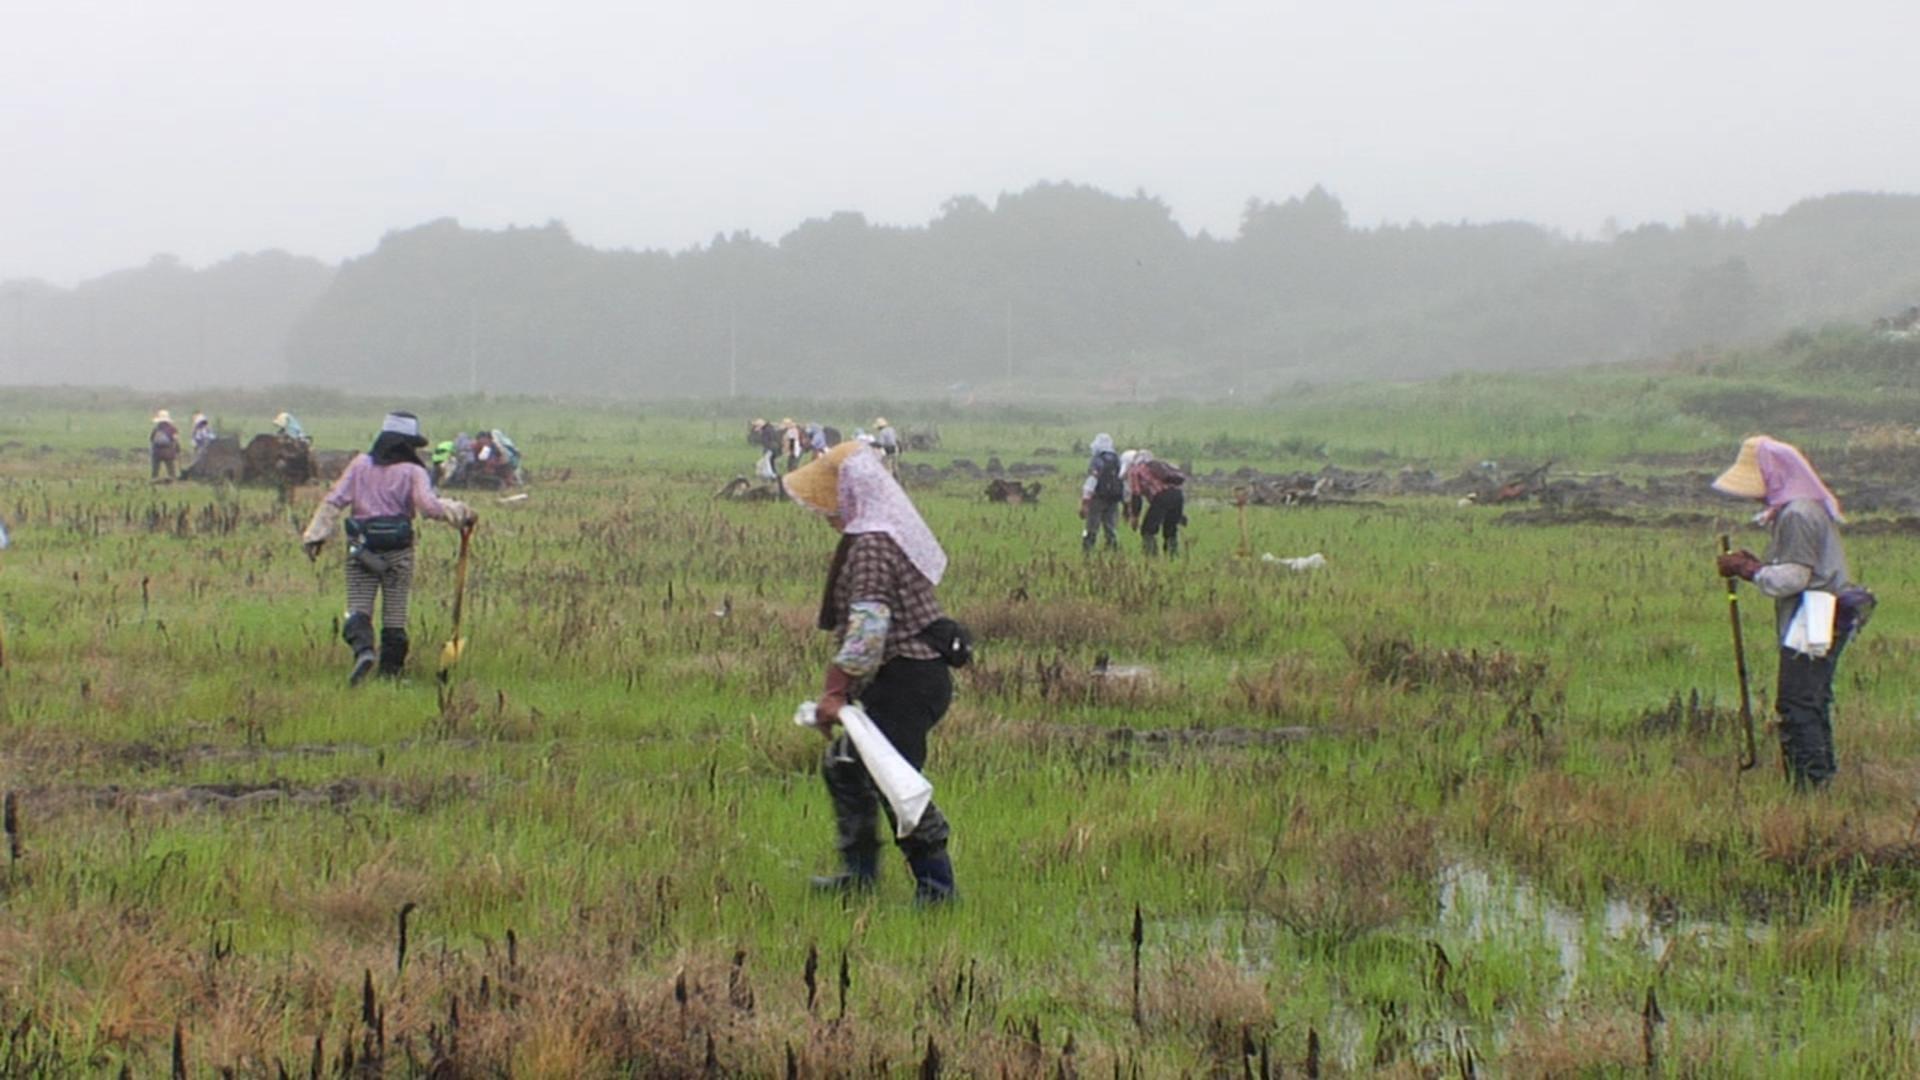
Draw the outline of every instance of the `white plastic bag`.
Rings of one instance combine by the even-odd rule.
[[[1319,569],[1327,565],[1328,561],[1320,551],[1304,557],[1281,558],[1269,552],[1262,555],[1262,561],[1284,566],[1295,573]]]
[[[859,706],[851,703],[840,709],[839,720],[882,796],[893,810],[897,837],[905,837],[913,831],[931,802],[933,790],[931,783],[904,758]],[[797,708],[794,720],[797,725],[816,728],[816,702],[806,701]]]
[[[1788,627],[1782,642],[1784,647],[1797,653],[1817,659],[1825,657],[1832,648],[1837,599],[1835,593],[1819,590],[1807,590],[1801,594],[1801,602]]]

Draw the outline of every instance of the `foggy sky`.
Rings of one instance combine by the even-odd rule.
[[[1231,236],[1249,196],[1280,200],[1320,182],[1342,199],[1356,223],[1522,219],[1593,235],[1609,216],[1626,225],[1708,211],[1749,219],[1831,190],[1920,191],[1920,80],[1911,75],[1920,22],[1912,1],[1699,0],[1154,3],[993,0],[970,4],[816,2],[600,4],[343,0],[324,4],[0,0],[0,280],[34,275],[65,284],[169,252],[199,266],[238,251],[281,248],[334,261],[372,249],[382,232],[449,215],[474,228],[564,220],[579,240],[600,247],[686,247],[741,228],[772,241],[807,218],[851,208],[883,223],[924,224],[950,195],[993,196],[1049,179],[1162,197],[1187,229]]]

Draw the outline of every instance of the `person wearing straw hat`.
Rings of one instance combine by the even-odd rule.
[[[838,636],[839,648],[827,666],[815,722],[830,739],[841,708],[855,700],[911,766],[924,770],[929,732],[942,719],[953,697],[950,665],[966,662],[936,646],[929,628],[956,625],[944,616],[934,593],[947,567],[947,556],[878,453],[858,440],[844,443],[782,478],[783,489],[795,502],[822,515],[841,535],[827,578],[817,626]],[[841,873],[813,879],[814,887],[826,892],[872,888],[878,875],[878,821],[882,809],[892,818],[847,735],[832,740],[825,754],[823,777],[834,808]],[[936,904],[956,896],[948,843],[951,828],[939,808],[930,804],[916,827],[896,841],[914,876],[916,901]]]
[[[876,445],[885,456],[885,461],[889,471],[897,473],[900,448],[898,434],[896,430],[885,417],[875,417],[873,437]]]
[[[180,444],[178,428],[171,419],[169,410],[159,409],[152,418],[149,441],[150,449],[150,480],[158,480],[160,472],[164,466],[169,482],[177,478],[177,461]]]
[[[779,421],[780,445],[783,453],[787,460],[787,470],[791,471],[798,467],[806,447],[804,437],[800,427],[791,417]]]
[[[409,596],[414,567],[412,518],[417,515],[443,520],[459,529],[469,527],[478,516],[462,503],[435,495],[427,467],[419,459],[418,450],[428,445],[416,416],[408,411],[389,412],[369,452],[355,457],[317,508],[301,540],[310,559],[316,558],[344,516],[349,540],[345,567],[349,609],[341,633],[354,654],[348,685],[358,685],[375,666],[373,611],[376,594],[382,603],[378,663],[381,676],[399,676],[409,653],[407,626]]]
[[[1798,448],[1763,435],[1745,439],[1734,464],[1711,483],[1721,493],[1761,502],[1763,508],[1755,520],[1768,528],[1771,542],[1763,557],[1744,550],[1718,556],[1717,567],[1722,576],[1750,580],[1761,593],[1775,599],[1780,655],[1775,704],[1783,756],[1794,787],[1804,790],[1826,786],[1836,770],[1831,725],[1832,686],[1836,664],[1849,632],[1865,621],[1863,613],[1841,609],[1837,627],[1831,622],[1824,628],[1827,644],[1791,648],[1793,625],[1809,594],[1860,594],[1863,590],[1849,590],[1849,571],[1836,524],[1843,520],[1839,503]]]

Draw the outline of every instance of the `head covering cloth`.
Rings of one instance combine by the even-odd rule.
[[[840,444],[816,460],[780,479],[784,491],[796,502],[819,513],[839,517],[844,536],[884,532],[915,567],[932,584],[939,584],[949,559],[903,489],[885,467],[882,457],[864,443],[853,441]]]
[[[1844,521],[1837,499],[1820,478],[1800,450],[1789,444],[1761,434],[1745,440],[1736,461],[1712,483],[1715,489],[1738,497],[1763,499],[1766,509],[1761,517],[1769,522],[1787,503],[1804,499],[1819,503],[1833,521]]]

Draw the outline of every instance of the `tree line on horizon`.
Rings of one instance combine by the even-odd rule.
[[[867,397],[926,397],[964,392],[1205,397],[1269,394],[1308,380],[1423,377],[1458,370],[1536,369],[1634,358],[1757,340],[1800,325],[1872,319],[1920,300],[1920,195],[1842,194],[1809,199],[1752,224],[1706,216],[1584,240],[1526,223],[1353,226],[1337,198],[1319,188],[1281,202],[1249,201],[1235,236],[1187,235],[1159,199],[1046,182],[995,200],[955,197],[924,227],[879,226],[850,211],[808,221],[774,242],[739,232],[683,252],[603,250],[578,243],[562,224],[476,231],[447,218],[387,234],[370,253],[335,266],[278,251],[244,255],[195,271],[166,256],[65,290],[31,280],[0,284],[0,355],[11,357],[0,383],[163,387],[284,384],[415,393],[482,392],[640,398],[860,394]]]

